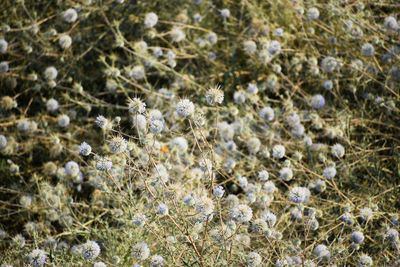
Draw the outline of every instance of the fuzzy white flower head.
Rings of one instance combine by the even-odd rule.
[[[149,126],[151,131],[155,133],[159,133],[163,130],[164,126],[164,124],[162,120],[154,119],[153,118],[150,122]]]
[[[298,204],[308,202],[309,199],[311,194],[308,188],[302,187],[294,187],[290,190],[289,195],[289,197],[290,201],[291,201]]]
[[[334,58],[329,56],[330,57],[325,57],[321,62],[321,67],[324,71],[328,72],[332,72],[340,68],[340,65],[338,61]]]
[[[107,267],[107,265],[103,262],[98,262],[94,263],[93,267]]]
[[[71,46],[72,42],[72,38],[68,35],[62,35],[59,40],[59,44],[61,48],[65,50],[66,49],[67,49]]]
[[[138,65],[134,67],[131,71],[130,76],[136,80],[140,80],[144,78],[145,76],[145,71],[143,67],[144,66]]]
[[[109,147],[110,151],[114,154],[119,154],[125,152],[127,148],[127,142],[123,137],[117,136],[118,137],[113,137],[110,142]]]
[[[319,17],[320,13],[318,9],[314,7],[309,9],[308,8],[306,15],[309,20],[317,20]]]
[[[141,114],[145,112],[146,108],[146,103],[144,103],[141,99],[137,98],[132,98],[134,99],[129,99],[128,104],[128,108],[130,113],[133,114],[137,114],[137,113]]]
[[[78,175],[80,171],[79,166],[75,161],[69,161],[65,166],[65,170],[66,174],[72,177],[76,176]]]
[[[8,49],[8,42],[6,40],[2,39],[0,39],[0,52],[1,54],[5,53]]]
[[[327,179],[331,179],[335,177],[336,175],[336,168],[332,166],[330,166],[326,167],[323,171],[322,176]]]
[[[195,108],[194,104],[188,99],[183,99],[179,101],[176,106],[176,110],[177,114],[183,117],[188,117],[192,115],[193,115]]]
[[[230,17],[230,10],[228,9],[224,9],[220,10],[220,13],[222,17],[226,19]]]
[[[88,143],[84,142],[79,146],[79,153],[82,155],[87,156],[91,153],[92,149],[90,145]]]
[[[251,94],[256,94],[258,93],[258,89],[257,84],[253,83],[249,83],[247,89],[247,91]]]
[[[177,148],[181,153],[186,152],[188,148],[188,144],[187,140],[183,137],[177,137],[173,139],[171,143],[171,148],[177,147]]]
[[[272,121],[274,119],[275,115],[275,114],[274,110],[270,107],[265,107],[259,111],[259,114],[262,119],[266,121]]]
[[[261,264],[262,260],[261,256],[258,253],[254,252],[250,252],[246,257],[246,262],[247,266],[252,267],[259,266]]]
[[[158,205],[157,212],[158,214],[163,215],[167,215],[169,211],[168,207],[165,203],[161,203]]]
[[[252,209],[247,205],[243,204],[241,204],[236,207],[232,208],[229,212],[230,217],[236,221],[240,223],[242,223],[249,222],[251,219],[253,215]]]
[[[106,171],[111,169],[112,167],[112,162],[108,159],[103,157],[101,158],[97,161],[96,166],[97,170],[102,171]]]
[[[332,146],[331,151],[332,156],[336,157],[337,158],[342,158],[344,156],[345,152],[345,151],[344,147],[340,144],[334,144],[336,145]]]
[[[371,257],[365,254],[361,254],[359,258],[359,262],[362,267],[372,267],[373,265],[373,261]]]
[[[49,99],[46,103],[46,107],[48,111],[53,112],[57,110],[59,106],[58,101],[52,98],[53,99]]]
[[[250,40],[243,42],[243,50],[244,50],[246,54],[250,55],[254,54],[257,50],[257,47],[255,42],[251,40]]]
[[[162,256],[158,255],[153,255],[150,260],[151,267],[159,267],[164,266],[164,260]]]
[[[399,26],[397,21],[393,16],[389,16],[385,18],[383,24],[385,28],[385,29],[393,31],[397,31],[399,30]]]
[[[218,198],[222,198],[223,194],[224,196],[225,191],[223,187],[221,186],[216,186],[213,190],[213,195]]]
[[[292,180],[293,176],[293,172],[292,169],[285,167],[280,170],[280,178],[285,181],[288,181]]]
[[[75,9],[71,8],[69,9],[68,9],[62,13],[62,20],[68,23],[73,23],[77,20],[78,16],[78,15]]]
[[[206,93],[206,101],[209,105],[213,106],[217,104],[221,104],[222,103],[224,98],[224,94],[222,90],[221,91],[219,86],[217,86],[209,89]]]
[[[203,215],[207,216],[211,214],[214,210],[214,206],[213,201],[209,198],[205,196],[202,196],[201,198],[196,201],[196,205],[195,206],[197,213],[201,214],[199,215]]]
[[[147,259],[150,255],[150,250],[146,242],[139,242],[132,247],[131,252],[133,253],[131,253],[134,258],[138,260],[143,260]]]
[[[272,149],[272,156],[277,159],[280,159],[284,157],[285,153],[285,147],[281,145],[275,145]]]
[[[146,215],[145,215],[141,213],[137,213],[133,216],[133,220],[132,218],[134,224],[138,226],[144,226],[144,225],[146,221]]]
[[[277,55],[281,53],[281,45],[279,41],[274,40],[270,42],[267,49],[270,54],[273,55]]]
[[[29,255],[28,253],[27,261],[28,259],[28,263],[34,267],[39,267],[44,265],[47,257],[44,251],[40,249],[34,249]]]
[[[268,180],[269,178],[269,172],[265,170],[263,170],[258,173],[258,178],[259,180],[264,182]]]
[[[86,243],[82,245],[82,254],[83,258],[90,261],[95,259],[99,256],[100,252],[100,246],[94,241],[87,241]]]
[[[44,73],[45,78],[48,80],[52,80],[56,79],[56,78],[58,74],[58,72],[56,68],[52,66],[48,67],[47,67]]]
[[[66,114],[62,114],[58,116],[57,121],[59,126],[63,128],[67,127],[70,123],[70,118]]]
[[[151,12],[151,13],[146,14],[144,24],[146,28],[150,28],[154,27],[157,23],[158,21],[158,17],[155,13]]]
[[[361,54],[366,57],[369,57],[373,55],[375,51],[374,47],[373,45],[369,43],[366,43],[362,45],[361,50]]]
[[[173,42],[180,42],[185,39],[186,36],[183,30],[179,28],[173,28],[170,33],[171,38]]]
[[[210,44],[210,45],[214,45],[216,44],[218,40],[218,36],[213,32],[211,32],[207,34],[205,38]]]

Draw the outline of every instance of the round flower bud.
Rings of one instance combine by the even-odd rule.
[[[146,28],[150,28],[154,27],[157,23],[158,21],[158,17],[155,13],[151,12],[151,13],[146,14],[144,24]]]
[[[373,265],[373,261],[371,257],[365,254],[362,254],[359,258],[359,264],[363,267],[372,267]]]
[[[362,232],[358,231],[354,231],[351,236],[350,240],[356,244],[361,244],[364,240],[364,234],[363,236]]]
[[[370,57],[374,54],[375,50],[374,46],[372,44],[368,43],[364,44],[363,45],[361,48],[361,55],[363,55],[365,57]]]
[[[257,49],[256,43],[254,41],[248,40],[249,41],[245,41],[243,45],[243,50],[244,50],[246,54],[251,55],[255,53]]]
[[[285,153],[285,147],[281,145],[275,145],[272,150],[272,156],[277,159],[280,159],[284,157]]]
[[[285,181],[288,181],[292,180],[293,176],[293,172],[292,169],[285,167],[280,170],[280,178]]]
[[[202,197],[196,201],[196,211],[201,215],[210,215],[214,210],[214,206],[213,201],[209,198],[205,196]]]
[[[308,8],[306,15],[309,20],[317,20],[319,17],[320,13],[318,9],[314,7],[309,9]]]
[[[230,10],[228,9],[224,9],[220,10],[220,13],[222,17],[226,19],[230,17]]]
[[[162,204],[159,204],[157,209],[157,213],[161,215],[167,215],[169,211],[168,208],[168,206],[164,203],[160,203]]]
[[[221,104],[222,103],[224,98],[224,94],[222,90],[221,91],[219,86],[217,86],[209,89],[206,94],[206,101],[208,105],[213,106],[217,104]]]
[[[30,253],[28,255],[27,260],[29,264],[35,267],[39,267],[44,265],[46,261],[46,255],[44,251],[40,249],[35,249]]]
[[[110,142],[109,147],[110,151],[114,154],[119,154],[125,152],[127,148],[127,141],[123,138],[119,136],[115,137],[114,136]]]
[[[320,109],[324,107],[325,103],[325,99],[322,95],[318,94],[314,95],[313,95],[311,99],[311,104],[312,108],[316,109]]]
[[[65,50],[66,49],[67,49],[71,46],[72,42],[72,38],[68,35],[62,35],[59,40],[59,44],[61,48]]]
[[[82,245],[82,254],[83,258],[90,261],[93,260],[99,256],[100,252],[100,246],[94,241],[87,241],[86,243]]]
[[[224,196],[225,191],[223,187],[221,186],[216,186],[213,190],[213,195],[218,198],[222,198],[223,194]]]
[[[275,114],[274,110],[270,107],[265,107],[259,111],[259,114],[262,119],[266,121],[272,121],[274,119],[275,115]]]
[[[149,126],[151,131],[155,133],[160,133],[163,129],[164,125],[163,121],[156,119],[152,119],[150,122],[150,126]]]
[[[246,257],[246,262],[247,266],[251,267],[255,266],[259,266],[261,264],[262,260],[261,256],[258,253],[254,252],[250,252]]]
[[[71,8],[69,9],[68,9],[62,13],[62,20],[68,23],[73,23],[77,20],[78,16],[78,15],[75,9]]]
[[[137,113],[141,114],[145,112],[146,108],[146,104],[143,102],[138,98],[132,98],[134,99],[130,99],[128,105],[129,112],[132,114],[137,114]]]
[[[327,179],[331,179],[335,177],[336,175],[336,168],[332,166],[328,166],[330,167],[326,167],[323,171],[323,172],[322,176]]]
[[[46,107],[48,111],[53,112],[57,110],[59,106],[58,101],[52,98],[53,99],[49,99],[46,103]]]
[[[236,207],[232,208],[229,212],[229,216],[236,221],[240,223],[242,223],[249,222],[251,219],[253,215],[252,209],[247,205],[243,204],[241,204]]]
[[[148,247],[147,243],[143,242],[139,242],[133,246],[131,250],[132,254],[133,257],[138,260],[143,260],[147,259],[150,255],[150,250]]]
[[[308,202],[311,194],[308,188],[302,187],[294,187],[290,190],[289,195],[289,200],[297,204]]]
[[[58,74],[58,72],[56,68],[52,66],[51,66],[45,69],[44,75],[47,80],[52,80],[56,79],[56,78]]]
[[[150,260],[150,263],[151,267],[160,267],[164,266],[164,260],[162,256],[158,255],[153,255]]]
[[[97,170],[102,171],[106,171],[111,169],[112,167],[112,163],[109,159],[105,158],[101,157],[103,158],[101,158],[96,162],[96,166]]]
[[[80,171],[79,166],[75,161],[69,161],[65,166],[65,170],[66,174],[72,177],[76,176],[78,175]]]
[[[337,158],[342,158],[344,156],[345,152],[344,147],[340,144],[334,144],[336,145],[332,146],[331,151],[332,156],[336,157]]]
[[[0,39],[0,54],[2,54],[6,52],[7,52],[8,46],[8,42],[6,40],[2,39]]]
[[[92,149],[90,145],[88,143],[84,142],[79,146],[79,153],[82,155],[87,156],[91,153]]]
[[[183,117],[187,117],[191,115],[193,115],[195,107],[193,103],[188,99],[183,99],[179,101],[176,106],[176,111],[178,114],[179,115]]]

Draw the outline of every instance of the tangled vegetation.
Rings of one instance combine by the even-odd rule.
[[[397,0],[364,1],[353,0],[305,1],[277,0],[266,1],[250,0],[1,0],[0,51],[0,266],[153,266],[400,266],[399,212],[400,162],[400,59],[400,5]]]

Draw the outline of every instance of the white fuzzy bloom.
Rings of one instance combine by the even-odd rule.
[[[247,91],[251,94],[256,94],[258,93],[258,89],[257,84],[253,83],[249,83],[247,89]]]
[[[243,45],[243,50],[244,50],[246,54],[250,55],[254,54],[257,50],[257,47],[255,42],[251,40],[247,40],[249,41],[245,41]]]
[[[250,252],[246,257],[246,262],[247,266],[252,267],[259,266],[261,264],[262,260],[261,256],[258,253],[254,252]]]
[[[145,71],[143,67],[144,66],[138,65],[136,66],[132,69],[130,74],[132,75],[130,76],[136,80],[140,80],[143,79],[145,75]]]
[[[33,266],[34,267],[39,267],[44,265],[47,257],[44,251],[40,249],[35,249],[29,254],[28,255],[27,259],[29,263],[29,264]]]
[[[75,161],[69,161],[65,166],[65,170],[66,174],[72,177],[76,176],[78,175],[80,171],[79,166]]]
[[[59,40],[59,44],[61,48],[65,50],[66,49],[67,49],[71,46],[72,42],[72,38],[68,35],[62,35]]]
[[[293,176],[293,172],[292,169],[285,167],[280,170],[280,178],[285,181],[288,181],[292,180]]]
[[[48,80],[52,80],[56,79],[56,78],[58,74],[58,72],[56,68],[52,66],[48,67],[47,67],[44,73],[45,78]]]
[[[205,196],[202,197],[196,201],[196,205],[195,206],[197,213],[201,214],[199,215],[203,215],[207,216],[211,214],[214,210],[214,206],[213,201],[209,198]]]
[[[154,27],[157,23],[158,21],[158,17],[155,13],[151,12],[151,13],[146,14],[144,24],[146,28],[150,28]]]
[[[173,42],[180,42],[185,39],[186,36],[183,30],[179,28],[173,28],[170,33],[171,38]]]
[[[2,54],[6,52],[7,52],[8,48],[8,42],[4,39],[0,39],[0,53]]]
[[[157,212],[158,214],[163,215],[167,215],[169,211],[168,207],[165,203],[161,203],[158,205]]]
[[[331,179],[335,177],[336,175],[336,168],[332,166],[328,166],[330,167],[326,167],[323,171],[322,176],[327,179]]]
[[[79,146],[79,153],[82,155],[87,156],[91,153],[92,149],[90,145],[88,143],[84,142]]]
[[[274,158],[279,159],[283,158],[285,154],[285,147],[281,145],[275,145],[272,150],[272,154]]]
[[[82,245],[82,254],[83,258],[90,261],[91,260],[93,260],[99,256],[100,252],[100,246],[94,241],[89,241]]]
[[[289,194],[289,198],[290,200],[291,201],[298,204],[307,202],[309,199],[311,194],[308,188],[302,187],[294,187],[290,190]]]
[[[58,125],[63,128],[67,127],[70,123],[70,119],[68,115],[64,114],[60,115],[59,115],[57,119]]]
[[[77,20],[78,16],[78,15],[75,9],[71,8],[69,9],[68,9],[62,13],[62,20],[68,23],[73,23]]]
[[[275,114],[274,110],[270,107],[265,107],[259,111],[259,114],[262,119],[266,121],[272,121],[274,119],[275,115]]]
[[[183,99],[179,101],[176,106],[176,111],[178,114],[179,115],[183,117],[187,117],[191,115],[193,115],[195,107],[193,103],[188,99]]]
[[[253,215],[252,209],[247,205],[243,204],[241,204],[236,207],[232,208],[229,212],[230,217],[236,221],[240,223],[242,223],[249,222],[251,219]]]
[[[259,172],[258,174],[258,178],[260,181],[264,181],[263,182],[268,180],[269,178],[269,172],[265,170],[263,170]]]
[[[222,90],[220,90],[219,86],[217,86],[209,89],[206,94],[206,101],[209,105],[213,106],[216,104],[220,104],[222,103],[224,98],[224,94]]]
[[[113,137],[110,142],[109,147],[110,151],[114,154],[119,154],[125,152],[127,148],[127,141],[123,138],[119,136],[115,137]]]
[[[231,17],[230,16],[230,10],[228,9],[222,9],[220,12],[221,16],[226,19],[227,18]]]
[[[314,7],[309,9],[308,8],[306,15],[309,20],[317,20],[319,17],[320,13],[318,9]]]
[[[46,107],[48,111],[53,112],[57,110],[59,106],[58,101],[52,98],[53,99],[49,99],[46,103]]]
[[[332,156],[336,157],[337,158],[342,158],[344,156],[345,152],[345,151],[344,147],[340,144],[334,144],[336,145],[332,146],[331,151]]]
[[[281,45],[279,41],[274,40],[270,42],[267,49],[270,54],[272,55],[276,55],[280,54],[281,50]]]
[[[178,149],[181,153],[186,152],[188,148],[188,144],[187,140],[183,137],[177,137],[173,139],[171,143],[171,148],[177,147]]]

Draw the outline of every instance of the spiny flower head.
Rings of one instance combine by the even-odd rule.
[[[193,115],[195,107],[193,103],[188,99],[183,99],[179,101],[176,106],[176,110],[177,114],[183,117],[188,117],[192,115]]]
[[[131,114],[137,114],[137,113],[141,114],[145,112],[146,108],[146,104],[138,98],[133,98],[128,101],[128,105],[129,111]]]
[[[224,98],[224,94],[222,90],[221,91],[220,86],[216,86],[209,89],[206,93],[206,101],[209,105],[213,106],[217,104],[221,104],[222,103]]]
[[[44,251],[40,249],[34,249],[30,254],[29,252],[28,259],[28,263],[33,266],[35,267],[39,267],[44,265],[47,257]]]
[[[139,242],[133,246],[131,250],[132,254],[133,257],[138,260],[144,260],[148,258],[150,254],[150,250],[148,247],[147,243],[143,242]]]
[[[291,201],[298,204],[307,202],[309,199],[311,194],[308,188],[302,187],[298,187],[296,186],[291,189],[289,193],[289,197],[290,201]]]
[[[110,142],[109,147],[111,152],[115,154],[119,154],[125,152],[127,148],[127,142],[124,138],[120,136],[116,136],[115,138],[114,136]]]
[[[82,247],[82,254],[83,258],[90,261],[91,260],[93,260],[99,256],[100,252],[100,246],[94,241],[87,241]]]

